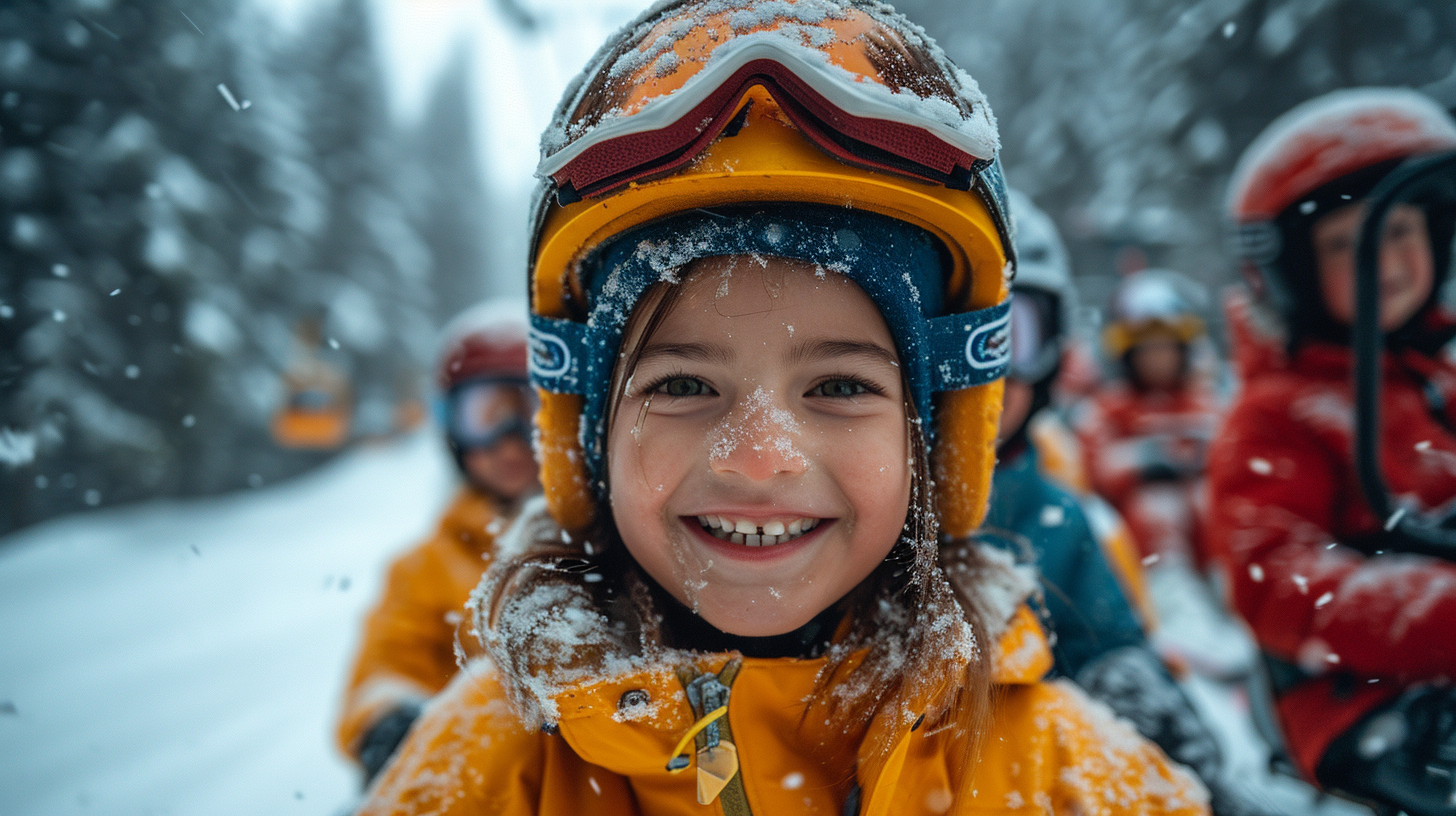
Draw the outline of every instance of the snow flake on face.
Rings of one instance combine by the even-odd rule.
[[[743,411],[733,411],[721,421],[715,430],[718,434],[710,449],[710,461],[722,462],[735,453],[741,444],[748,442],[756,453],[770,450],[786,461],[806,468],[810,462],[796,446],[794,441],[801,431],[801,425],[791,412],[774,404],[773,392],[758,385],[743,402]]]
[[[1307,595],[1309,591],[1309,581],[1307,577],[1301,574],[1295,573],[1290,577],[1301,595]]]
[[[782,778],[781,785],[785,790],[799,790],[804,784],[805,778],[802,773],[796,771],[789,773]]]
[[[1249,458],[1248,465],[1250,470],[1259,475],[1270,475],[1273,471],[1273,467],[1268,460],[1259,457]]]
[[[1261,565],[1255,563],[1249,565],[1248,570],[1250,577],[1254,582],[1259,583],[1263,581],[1265,576],[1265,573]]]

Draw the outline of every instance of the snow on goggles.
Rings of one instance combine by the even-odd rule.
[[[844,163],[981,194],[1005,237],[1005,195],[995,160],[998,141],[989,110],[973,81],[916,32],[900,31],[856,8],[848,10],[843,26],[830,19],[809,27],[790,18],[749,21],[730,16],[732,28],[762,26],[744,35],[716,29],[717,24],[680,17],[666,25],[667,33],[651,38],[664,24],[650,28],[635,47],[612,49],[585,73],[594,79],[582,86],[543,140],[544,155],[537,174],[552,181],[561,205],[611,192],[631,183],[673,172],[690,164],[721,134],[735,135],[747,110],[742,98],[752,86],[763,86],[798,130],[819,147]],[[803,3],[769,5],[759,16],[791,14],[776,6],[814,7]]]
[[[509,436],[517,436],[529,440],[531,436],[532,418],[537,408],[537,395],[524,379],[478,380],[465,383],[452,390],[445,400],[445,425],[451,441],[458,446],[467,449],[490,448]]]

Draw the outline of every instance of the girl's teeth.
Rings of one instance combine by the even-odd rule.
[[[699,523],[710,533],[721,540],[752,547],[773,546],[790,541],[814,529],[819,523],[819,519],[796,519],[787,523],[780,521],[768,521],[761,529],[748,521],[736,521],[720,516],[698,516]]]

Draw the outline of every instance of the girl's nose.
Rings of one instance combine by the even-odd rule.
[[[770,479],[781,474],[794,475],[808,470],[809,461],[801,448],[802,433],[799,422],[787,406],[780,404],[773,393],[759,387],[735,408],[714,431],[709,440],[710,466],[715,473],[736,473],[757,481]]]

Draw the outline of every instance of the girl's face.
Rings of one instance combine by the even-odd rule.
[[[1400,204],[1391,209],[1386,220],[1379,253],[1380,294],[1380,325],[1386,331],[1397,329],[1409,320],[1427,300],[1434,284],[1434,264],[1424,210],[1409,204]],[[1322,296],[1330,315],[1346,325],[1353,325],[1355,318],[1355,286],[1356,248],[1366,208],[1362,202],[1341,208],[1315,221],[1311,234],[1318,270]]]
[[[911,492],[910,435],[897,353],[889,330],[874,303],[852,281],[801,262],[775,258],[722,257],[694,262],[677,300],[643,348],[608,432],[610,503],[621,537],[637,563],[672,595],[721,631],[748,637],[792,632],[841,599],[875,570],[899,538],[906,518]],[[638,320],[623,347],[634,347],[642,329]],[[638,313],[650,311],[656,301],[643,299]]]

